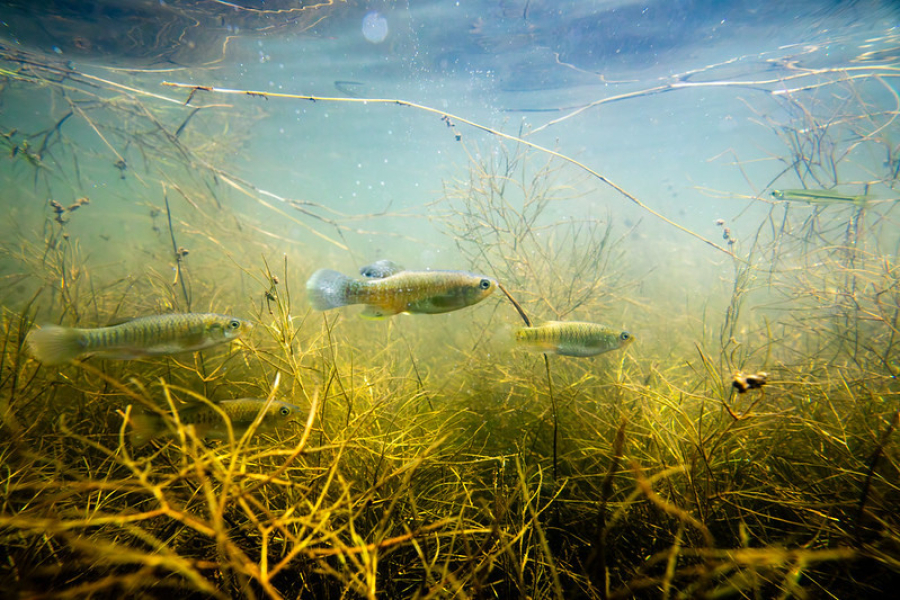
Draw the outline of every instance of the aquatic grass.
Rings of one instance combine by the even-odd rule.
[[[350,246],[359,219],[273,198],[219,166],[227,140],[209,105],[199,110],[64,70],[50,60],[40,83],[21,70],[10,81],[21,87],[86,99],[71,87],[90,81],[92,101],[51,116],[14,167],[19,181],[48,188],[60,179],[76,180],[74,158],[125,159],[124,177],[140,168],[143,225],[156,236],[124,267],[104,269],[77,228],[97,204],[64,214],[65,225],[41,202],[37,224],[4,241],[3,260],[28,293],[17,299],[4,290],[0,379],[3,439],[0,449],[0,539],[6,553],[0,572],[3,588],[27,597],[343,598],[347,597],[474,598],[767,597],[844,596],[885,590],[898,569],[900,474],[897,445],[898,268],[888,240],[895,220],[889,204],[849,210],[770,205],[754,236],[740,240],[702,311],[674,307],[681,299],[643,298],[633,274],[621,268],[633,243],[612,218],[560,219],[554,208],[577,204],[592,183],[547,154],[514,142],[486,154],[465,142],[472,161],[445,187],[438,220],[468,267],[495,273],[531,319],[587,318],[668,328],[666,338],[588,360],[522,355],[503,347],[500,329],[521,319],[504,298],[443,318],[363,323],[354,314],[309,312],[296,285],[317,265],[243,214],[236,198],[259,200],[309,219],[310,238]],[[184,308],[188,289],[194,310],[241,311],[258,323],[250,336],[232,348],[132,362],[89,360],[55,369],[39,365],[23,351],[24,336],[35,321],[98,325],[120,317]],[[783,162],[820,179],[836,169],[841,184],[849,161],[836,127],[867,122],[868,106],[862,86],[856,103],[831,106],[820,96],[806,108],[804,90],[794,89]],[[203,440],[177,416],[186,403],[271,394],[302,406],[305,417],[292,428],[220,441]],[[137,449],[128,444],[130,414],[139,407],[165,416],[170,435]],[[731,383],[736,370],[770,372],[767,385],[740,395]],[[882,149],[891,115],[872,112],[868,139]],[[88,144],[68,132],[78,122],[98,137]]]

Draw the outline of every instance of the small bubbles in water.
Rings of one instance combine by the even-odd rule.
[[[376,11],[370,11],[364,17],[362,23],[362,33],[365,39],[371,43],[377,44],[383,42],[386,38],[388,34],[388,24],[386,18]]]

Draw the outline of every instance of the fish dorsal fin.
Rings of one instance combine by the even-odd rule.
[[[568,326],[573,322],[567,321],[563,321],[552,320],[546,321],[541,322],[536,326],[541,327],[563,327]]]
[[[359,273],[366,278],[384,278],[398,273],[404,271],[404,268],[398,264],[392,261],[386,259],[382,259],[371,264],[361,267]]]

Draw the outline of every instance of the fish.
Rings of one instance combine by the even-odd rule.
[[[566,322],[550,321],[537,326],[519,328],[515,333],[515,342],[519,347],[536,352],[576,357],[588,357],[625,347],[634,341],[634,336],[627,331],[613,329],[599,324],[587,322]]]
[[[186,408],[178,410],[178,419],[184,426],[192,426],[197,437],[203,439],[229,439],[228,427],[220,412],[214,407],[204,403],[196,403]],[[170,419],[156,412],[138,408],[130,414],[131,429],[129,433],[129,440],[133,446],[139,447],[156,438],[175,435],[175,429],[169,423]],[[241,438],[260,413],[266,406],[267,399],[247,398],[239,398],[220,401],[214,404],[229,418],[235,440]],[[272,400],[255,432],[271,432],[299,419],[302,413],[298,406],[282,401]]]
[[[187,313],[183,314],[169,314],[141,317],[112,326],[97,328],[74,328],[55,325],[47,325],[31,331],[25,339],[30,355],[45,365],[58,365],[91,356],[114,359],[130,359],[200,350],[218,344],[233,341],[251,329],[253,325],[248,321],[226,315],[207,313]]]
[[[842,194],[829,190],[795,189],[787,189],[785,190],[772,190],[771,195],[776,199],[781,200],[802,201],[810,203],[831,204],[847,203],[848,204],[863,204],[871,197],[868,195],[861,195],[855,196]]]
[[[307,296],[314,310],[323,311],[345,306],[359,304],[367,305],[361,316],[372,319],[381,319],[402,313],[425,314],[436,314],[450,312],[476,304],[491,295],[498,287],[497,281],[487,276],[463,271],[435,270],[406,270],[392,261],[383,260],[360,268],[363,279],[352,278],[334,270],[322,269],[315,272],[307,282]]]

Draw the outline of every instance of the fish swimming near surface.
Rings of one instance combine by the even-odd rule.
[[[46,365],[56,365],[91,356],[115,359],[130,359],[200,350],[218,344],[233,341],[248,331],[253,325],[248,321],[226,315],[206,313],[188,313],[141,317],[113,326],[89,329],[48,325],[31,331],[25,340],[32,356]]]
[[[784,190],[774,190],[770,193],[774,198],[779,200],[800,201],[809,203],[828,204],[854,204],[858,205],[863,204],[870,199],[870,195],[859,195],[855,196],[843,194],[830,190],[796,189],[788,189]]]
[[[266,409],[266,399],[242,398],[221,401],[215,404],[227,417],[231,424],[234,439],[240,439],[265,407],[265,412],[255,432],[271,432],[299,419],[301,415],[300,408],[290,403],[273,400]],[[221,413],[210,405],[198,403],[178,411],[178,419],[184,426],[192,426],[197,437],[203,439],[229,439],[228,427]],[[158,413],[138,408],[130,414],[131,429],[129,438],[133,446],[139,447],[156,438],[175,435],[175,431],[168,419]]]
[[[366,318],[379,319],[402,313],[435,314],[450,312],[476,304],[491,295],[497,288],[497,282],[489,277],[464,271],[423,270],[409,271],[390,261],[382,260],[359,269],[364,279],[352,278],[333,270],[323,269],[315,272],[307,282],[307,296],[314,309],[322,311],[349,305],[360,304],[367,305],[361,315]]]
[[[629,332],[610,328],[599,324],[587,322],[564,322],[550,321],[537,326],[520,328],[514,333],[517,346],[536,352],[576,357],[587,357],[622,348],[633,342],[634,338]]]

